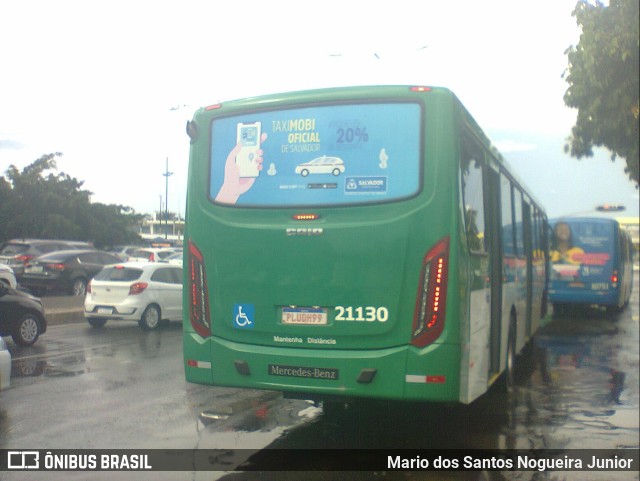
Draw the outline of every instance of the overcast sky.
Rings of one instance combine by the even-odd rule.
[[[0,42],[2,46],[0,85],[0,174],[13,164],[22,169],[45,153],[62,152],[58,170],[84,181],[95,202],[125,204],[143,213],[156,211],[165,195],[165,160],[169,158],[169,210],[183,213],[189,145],[183,126],[198,107],[226,100],[297,89],[360,84],[415,84],[451,87],[522,178],[545,205],[551,217],[592,210],[599,203],[612,202],[626,204],[628,215],[638,216],[638,192],[624,173],[622,160],[612,164],[604,151],[595,159],[578,161],[563,154],[563,144],[574,122],[575,112],[565,107],[562,98],[567,86],[561,76],[568,63],[564,51],[578,42],[580,33],[571,14],[576,0],[501,0],[444,2],[431,0],[356,1],[326,0],[322,2],[245,0],[111,1],[20,0],[0,3]]]

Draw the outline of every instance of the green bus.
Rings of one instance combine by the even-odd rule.
[[[548,222],[544,210],[520,182],[454,94],[448,89],[435,87],[377,86],[325,89],[277,94],[227,102],[199,109],[186,127],[191,140],[185,231],[184,362],[187,381],[196,383],[282,391],[286,396],[320,400],[359,398],[472,403],[500,378],[508,379],[518,354],[547,319]]]

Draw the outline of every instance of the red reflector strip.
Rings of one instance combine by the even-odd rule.
[[[409,374],[405,376],[405,381],[408,383],[431,383],[442,384],[446,383],[446,376],[438,375],[411,375]]]
[[[211,362],[193,360],[189,359],[188,361],[187,359],[187,366],[189,367],[202,368],[211,369]]]
[[[202,253],[198,249],[192,241],[188,241],[188,293],[189,317],[193,328],[201,337],[206,338],[211,336],[211,327],[209,315],[209,309],[208,290]]]
[[[213,104],[215,105],[210,105],[206,107],[205,108],[206,111],[214,110],[218,109],[222,107],[222,104]]]

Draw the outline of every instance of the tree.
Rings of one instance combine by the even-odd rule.
[[[139,240],[136,227],[142,221],[142,216],[134,212],[131,208],[119,205],[108,205],[90,202],[91,192],[82,189],[83,182],[63,173],[56,174],[51,171],[56,171],[56,158],[63,154],[53,153],[41,157],[20,171],[12,164],[6,172],[6,179],[0,176],[0,222],[3,228],[0,234],[0,240],[23,237],[67,239],[91,241],[98,247],[133,243]]]
[[[572,156],[579,158],[593,156],[593,146],[606,147],[612,154],[612,161],[618,156],[625,159],[627,166],[625,170],[637,186],[639,175],[639,20],[639,0],[610,0],[608,7],[597,1],[593,5],[586,0],[579,0],[573,13],[582,32],[578,45],[569,47],[565,52],[569,65],[563,77],[569,85],[563,100],[567,106],[578,109],[577,119],[565,148]]]

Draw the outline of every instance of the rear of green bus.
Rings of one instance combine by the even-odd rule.
[[[335,396],[417,400],[458,401],[461,368],[460,319],[467,308],[459,305],[466,288],[458,285],[460,201],[458,185],[458,102],[449,90],[435,88],[371,87],[300,92],[235,101],[200,109],[188,125],[191,143],[185,241],[184,338],[186,380],[204,384],[275,390],[316,400]]]

